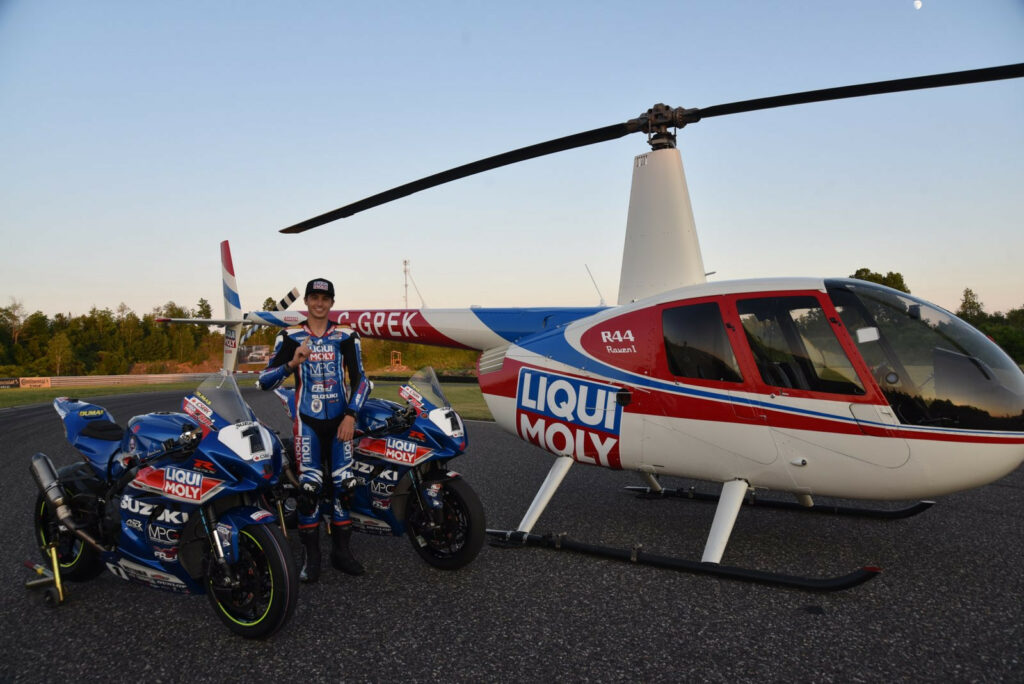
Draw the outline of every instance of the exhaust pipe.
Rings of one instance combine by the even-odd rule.
[[[78,537],[100,552],[108,551],[95,540],[85,531],[78,528],[73,519],[73,514],[68,504],[69,499],[60,482],[55,469],[49,457],[39,451],[31,458],[30,471],[39,489],[50,506],[55,512],[59,520]]]

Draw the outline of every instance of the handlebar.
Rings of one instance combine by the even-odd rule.
[[[364,436],[379,437],[403,431],[409,427],[415,420],[417,414],[416,409],[410,405],[404,409],[393,413],[392,416],[386,419],[384,425],[378,428],[364,432]]]

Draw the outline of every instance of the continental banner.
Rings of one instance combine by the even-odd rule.
[[[51,379],[48,377],[22,377],[20,380],[20,388],[51,388]]]
[[[0,379],[0,389],[5,389],[16,388],[20,387],[19,378],[13,378],[5,377]]]

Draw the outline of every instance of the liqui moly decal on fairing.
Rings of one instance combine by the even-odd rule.
[[[392,437],[383,439],[367,437],[360,440],[356,448],[360,453],[407,465],[415,465],[431,455],[433,450],[410,441]]]
[[[190,502],[203,502],[212,496],[223,487],[225,481],[203,475],[190,469],[171,467],[157,469],[150,467],[145,467],[139,471],[132,484],[137,487],[161,493],[172,499]]]
[[[557,455],[571,457],[576,461],[613,468],[620,468],[619,439],[622,410],[616,399],[617,387],[530,368],[522,368],[519,375],[516,399],[516,424],[519,437]]]

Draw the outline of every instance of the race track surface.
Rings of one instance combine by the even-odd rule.
[[[5,586],[0,603],[0,681],[380,681],[839,681],[1024,681],[1024,468],[985,488],[943,497],[930,511],[906,520],[885,521],[743,508],[722,562],[791,574],[841,575],[867,564],[883,567],[880,577],[848,591],[823,594],[717,579],[536,548],[504,549],[486,546],[474,563],[458,572],[436,571],[420,561],[406,538],[354,537],[353,550],[368,572],[355,579],[326,568],[318,585],[302,585],[297,613],[281,633],[262,643],[235,638],[215,616],[205,596],[184,597],[129,584],[106,572],[85,584],[69,584],[69,602],[55,610],[42,605],[40,594],[22,589],[30,574],[21,561],[39,559],[31,533],[31,508],[37,491],[27,468],[33,452],[46,452],[59,466],[77,459],[49,405],[0,411],[0,562],[0,576]],[[695,502],[641,499],[623,491],[625,485],[642,484],[638,476],[574,465],[534,532],[569,532],[575,539],[627,548],[640,541],[652,553],[699,559],[715,507]],[[492,528],[515,528],[548,470],[552,458],[486,422],[469,423],[470,451],[452,464],[479,493]],[[180,393],[98,398],[122,425],[139,412],[180,409]],[[245,391],[262,419],[287,432],[287,425],[273,396]],[[706,484],[666,479],[666,486],[711,488]]]

